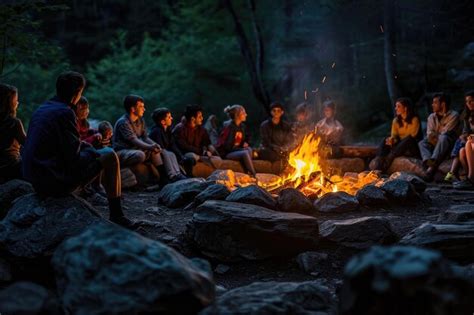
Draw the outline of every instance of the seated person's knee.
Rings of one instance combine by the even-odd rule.
[[[448,142],[450,141],[450,137],[449,136],[445,134],[440,134],[442,135],[439,135],[438,139],[438,143],[443,142]]]
[[[109,148],[104,148],[99,151],[100,155],[100,160],[102,164],[106,164],[111,165],[109,164],[119,165],[120,163],[119,159],[116,153],[113,149]]]
[[[137,164],[140,163],[144,163],[146,160],[146,156],[145,152],[141,151],[137,151],[135,154],[135,159]]]

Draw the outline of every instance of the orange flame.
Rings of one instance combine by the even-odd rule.
[[[365,185],[376,182],[380,177],[374,172],[354,173],[347,174],[342,178],[336,175],[324,174],[322,165],[323,159],[320,154],[321,145],[320,144],[321,138],[312,132],[305,136],[300,145],[294,150],[289,155],[288,163],[291,168],[290,172],[285,176],[282,176],[281,181],[274,187],[288,186],[293,187],[298,189],[306,195],[315,195],[319,197],[330,192],[344,191],[350,194],[355,195],[359,189]]]

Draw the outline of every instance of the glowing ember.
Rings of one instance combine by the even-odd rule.
[[[354,196],[364,185],[374,183],[379,180],[378,175],[372,172],[360,173],[349,173],[342,177],[337,175],[325,174],[323,169],[324,161],[320,154],[320,138],[314,133],[308,133],[298,147],[290,153],[288,161],[289,167],[287,174],[283,174],[281,180],[270,185],[264,188],[271,191],[284,187],[292,187],[298,189],[307,196],[313,195],[319,197],[330,192],[344,191]]]

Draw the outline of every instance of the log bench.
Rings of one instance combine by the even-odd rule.
[[[371,158],[375,157],[377,150],[378,146],[362,145],[346,145],[340,147],[342,152],[342,156],[344,157],[351,158]]]
[[[342,154],[343,158],[325,160],[322,166],[325,173],[333,175],[342,175],[346,172],[361,172],[367,169],[367,160],[374,157],[377,147],[375,146],[362,146],[348,145],[346,146],[341,146]],[[131,170],[127,168],[122,170],[123,184],[124,188],[132,187],[136,184],[143,186],[150,180],[149,173],[150,171],[146,164],[136,166]],[[280,162],[272,162],[264,160],[253,160],[257,173],[280,174],[283,170]],[[211,173],[217,169],[208,163],[199,161],[193,168],[193,176],[207,178]],[[241,163],[237,161],[223,159],[218,169],[224,170],[229,169],[235,172],[245,173],[244,169]],[[136,176],[136,181],[131,175],[132,172]]]
[[[365,170],[366,166],[365,161],[361,158],[354,157],[356,158],[348,158],[332,159],[326,160],[322,166],[325,173],[342,175],[346,172],[361,172]],[[253,162],[257,173],[280,174],[282,170],[280,162],[273,162],[262,160],[254,160]],[[198,162],[193,169],[193,176],[206,178],[216,169],[209,164],[202,162]],[[240,162],[231,160],[222,160],[222,164],[218,168],[222,170],[229,169],[235,172],[239,172],[243,173],[245,172]]]

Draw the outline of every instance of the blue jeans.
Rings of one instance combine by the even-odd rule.
[[[244,166],[244,168],[254,176],[256,175],[256,172],[253,164],[252,157],[252,149],[249,147],[241,149],[228,153],[226,156],[227,159],[240,161]]]

